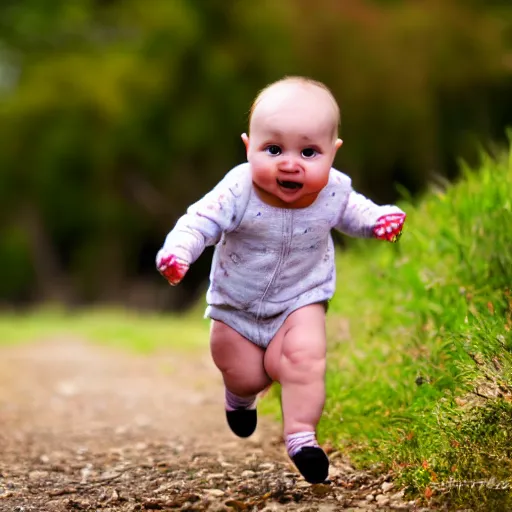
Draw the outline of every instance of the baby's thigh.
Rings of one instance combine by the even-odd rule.
[[[298,365],[308,362],[325,360],[326,348],[325,309],[324,304],[317,303],[300,308],[289,315],[285,322],[269,345],[265,357],[265,369],[273,379],[278,380],[284,359]]]
[[[228,325],[220,321],[212,320],[210,335],[210,350],[215,364],[221,372],[241,372],[241,373],[254,371],[261,372],[263,369],[263,364],[264,350],[250,341]]]

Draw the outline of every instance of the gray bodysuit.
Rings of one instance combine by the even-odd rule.
[[[263,202],[254,191],[249,163],[244,163],[232,169],[216,187],[188,209],[167,236],[163,248],[167,254],[173,254],[191,264],[197,259],[207,245],[216,245],[211,269],[205,316],[225,323],[258,346],[267,347],[289,314],[305,305],[328,301],[334,294],[336,282],[334,252],[331,230],[336,229],[355,237],[372,237],[372,227],[380,216],[401,211],[397,206],[379,206],[352,190],[350,178],[335,169],[331,169],[328,183],[311,206],[299,209],[273,207]]]

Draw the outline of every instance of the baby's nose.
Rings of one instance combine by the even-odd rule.
[[[299,166],[297,161],[295,158],[291,157],[283,157],[281,161],[280,162],[279,169],[285,172],[292,172],[290,173],[296,172],[299,170]]]

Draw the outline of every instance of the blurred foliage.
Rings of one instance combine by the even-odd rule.
[[[509,1],[457,0],[317,0],[313,6],[305,0],[254,0],[153,0],[150,5],[142,0],[5,0],[0,7],[0,303],[54,299],[79,303],[103,300],[129,301],[132,296],[152,307],[180,306],[207,275],[208,261],[201,258],[180,290],[169,293],[154,271],[154,256],[166,233],[186,207],[213,186],[229,168],[246,158],[239,136],[246,129],[247,115],[253,97],[262,86],[287,74],[310,75],[329,84],[338,99],[342,110],[341,137],[346,141],[335,165],[351,175],[358,189],[380,202],[396,200],[396,183],[416,195],[434,175],[454,178],[457,156],[470,160],[476,155],[477,143],[499,142],[512,118],[512,5]],[[165,293],[146,291],[151,282]]]

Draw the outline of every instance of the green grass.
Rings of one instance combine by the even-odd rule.
[[[483,155],[481,168],[475,171],[464,168],[464,179],[444,190],[433,190],[418,205],[401,204],[408,216],[404,233],[398,245],[384,244],[373,240],[355,241],[338,258],[338,289],[329,309],[330,342],[327,404],[319,435],[344,447],[358,464],[369,467],[376,464],[392,468],[413,493],[422,493],[491,510],[512,506],[511,490],[493,489],[498,481],[502,487],[512,484],[512,274],[512,152],[494,159]],[[339,318],[348,318],[348,325],[339,327]]]
[[[201,313],[195,310],[184,315],[179,315],[137,313],[120,309],[108,309],[69,311],[61,308],[46,308],[28,313],[19,314],[5,313],[0,316],[0,344],[34,341],[42,341],[46,339],[59,336],[78,337],[102,344],[124,348],[142,353],[146,353],[161,349],[170,349],[189,352],[198,349],[204,349],[208,344],[209,322],[201,319]]]

